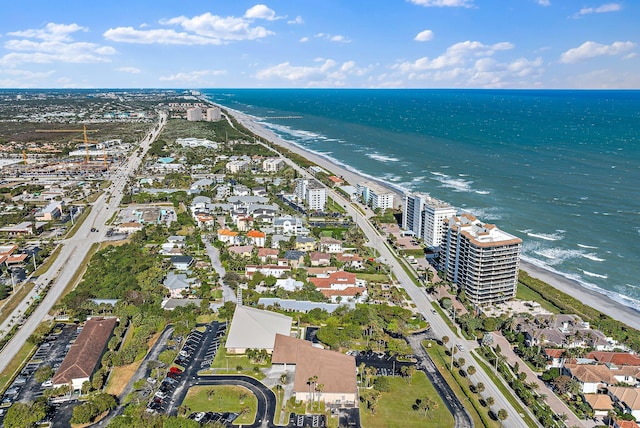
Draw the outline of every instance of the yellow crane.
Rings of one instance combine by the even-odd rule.
[[[88,164],[89,158],[88,143],[99,143],[95,140],[89,140],[87,134],[89,132],[96,132],[99,130],[87,130],[85,125],[83,125],[83,129],[66,129],[44,130],[37,130],[34,132],[47,133],[58,133],[79,132],[83,132],[83,139],[75,138],[70,141],[78,141],[84,142],[85,146],[85,164]],[[106,156],[105,161],[106,163]]]

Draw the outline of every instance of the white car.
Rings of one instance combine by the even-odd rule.
[[[47,387],[52,387],[53,385],[52,380],[50,379],[46,381],[41,384],[41,386],[46,388]]]

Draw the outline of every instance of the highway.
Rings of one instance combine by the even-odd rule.
[[[60,252],[51,266],[46,273],[37,278],[36,285],[11,315],[19,318],[27,308],[29,303],[47,283],[51,283],[51,288],[40,304],[0,353],[0,371],[3,371],[26,342],[27,338],[32,334],[40,323],[47,317],[49,312],[61,296],[68,284],[74,277],[86,255],[90,252],[92,245],[103,240],[106,233],[106,223],[117,210],[123,195],[128,179],[138,168],[151,143],[157,138],[166,123],[167,115],[163,111],[159,115],[159,121],[140,143],[140,148],[135,150],[126,162],[111,174],[112,184],[92,205],[91,210],[74,235],[62,244]],[[6,331],[4,323],[0,328]],[[92,227],[98,230],[91,233]],[[10,315],[6,321],[12,320]]]

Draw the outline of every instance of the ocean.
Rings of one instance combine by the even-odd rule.
[[[640,91],[487,90],[204,89],[201,93],[213,102],[259,118],[260,122],[287,141],[319,154],[362,174],[381,180],[400,190],[427,193],[523,239],[523,259],[577,281],[585,287],[601,292],[621,303],[640,310],[640,123]]]

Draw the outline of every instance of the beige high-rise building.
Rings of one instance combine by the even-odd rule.
[[[209,121],[217,121],[221,120],[221,109],[218,107],[211,107],[206,109],[206,120]]]
[[[500,303],[515,297],[516,293],[522,240],[512,235],[498,229],[495,225],[483,223],[469,213],[445,219],[446,231],[443,237],[441,249],[439,257],[441,270],[445,272],[445,279],[452,282],[463,289],[468,300],[475,305],[479,306]]]
[[[192,108],[188,108],[186,112],[186,117],[188,121],[201,121],[202,119],[202,109],[199,107],[194,107]]]

